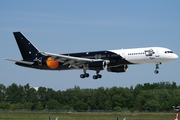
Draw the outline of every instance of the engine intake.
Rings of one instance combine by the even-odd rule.
[[[117,72],[115,73],[126,72],[128,69],[128,65],[125,65],[117,67],[107,68],[108,73],[109,72]]]

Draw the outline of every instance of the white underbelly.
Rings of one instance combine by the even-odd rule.
[[[141,64],[154,63],[161,62],[161,60],[154,57],[134,57],[130,58],[127,58],[127,62],[128,61],[135,64]]]

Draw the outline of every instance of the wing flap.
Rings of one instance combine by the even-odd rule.
[[[70,56],[58,54],[51,53],[45,52],[39,52],[44,55],[53,57],[54,59],[55,60],[60,61],[60,62],[64,60],[65,58],[65,62],[67,60],[71,60],[83,62],[89,62],[96,61],[94,59],[90,59],[77,57]]]

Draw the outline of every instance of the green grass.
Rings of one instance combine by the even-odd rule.
[[[0,120],[49,120],[49,116],[51,116],[53,119],[54,120],[58,115],[59,119],[60,120],[116,120],[118,116],[121,119],[119,120],[123,120],[124,117],[126,117],[126,120],[173,120],[175,115],[175,113],[107,113],[99,112],[101,113],[95,112],[97,113],[91,112],[93,113],[89,112],[88,113],[84,112],[66,113],[50,112],[0,112]]]

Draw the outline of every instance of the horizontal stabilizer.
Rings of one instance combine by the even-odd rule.
[[[20,63],[30,65],[31,65],[35,62],[30,62],[26,61],[16,60],[5,58],[5,60],[11,61],[16,63]]]

